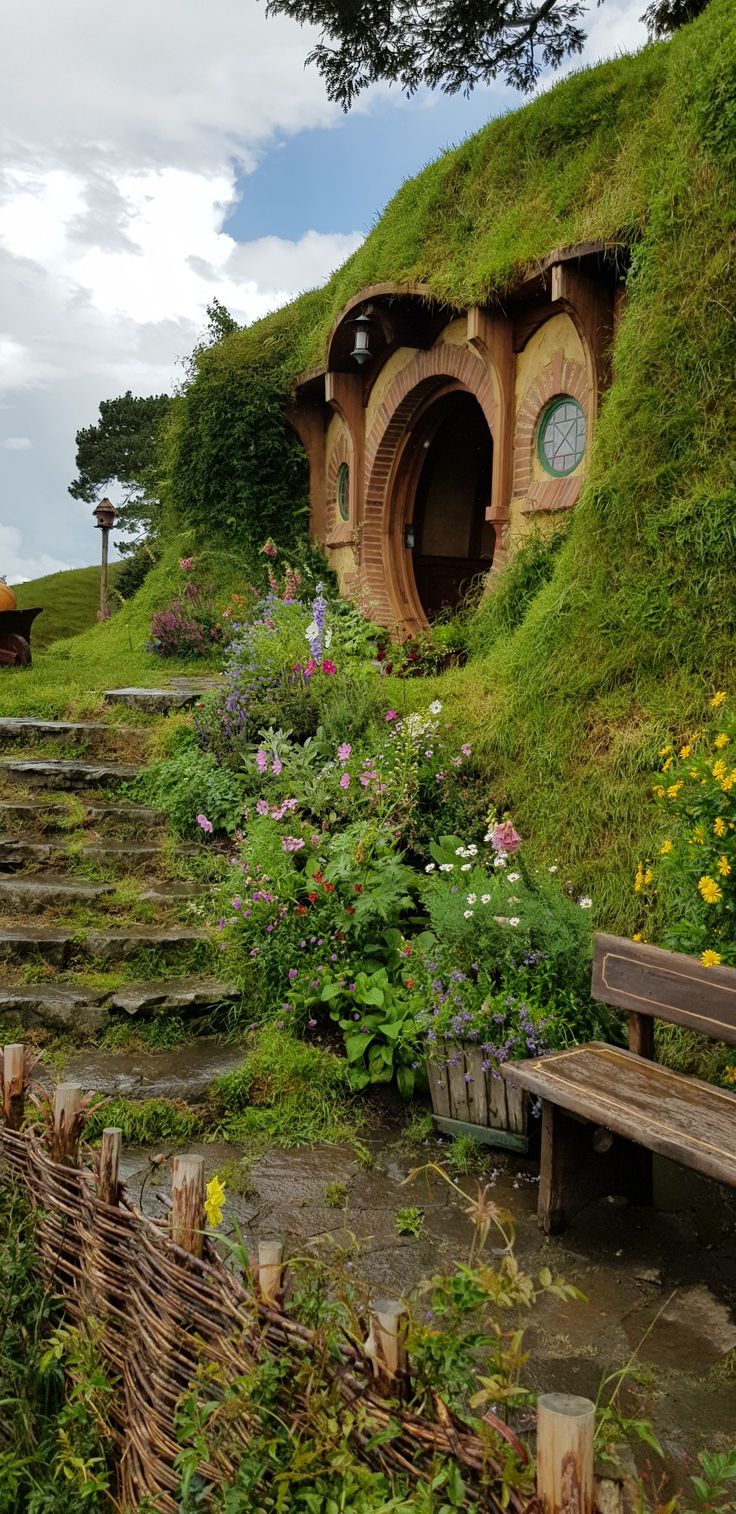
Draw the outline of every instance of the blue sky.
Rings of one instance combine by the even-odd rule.
[[[425,95],[408,100],[380,99],[369,110],[342,117],[328,127],[307,130],[272,145],[253,174],[238,174],[238,201],[224,227],[241,242],[268,235],[294,239],[310,228],[322,232],[368,231],[402,182],[443,152],[483,126],[488,120],[519,102],[513,91],[500,88],[479,90],[470,96]]]

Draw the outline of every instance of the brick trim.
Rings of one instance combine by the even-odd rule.
[[[326,478],[327,527],[326,532],[326,544],[329,547],[353,542],[356,488],[354,447],[344,422],[338,439],[332,450]],[[340,515],[337,499],[337,481],[340,468],[345,463],[349,470],[349,503],[348,520],[344,521]]]
[[[434,390],[451,382],[475,396],[493,433],[497,423],[491,374],[483,361],[466,347],[448,343],[440,343],[429,350],[420,352],[399,372],[380,405],[366,441],[364,510],[361,558],[361,580],[364,597],[370,603],[372,616],[386,626],[405,625],[414,628],[427,622],[416,595],[408,589],[393,549],[393,525],[389,485],[401,446],[414,415]]]

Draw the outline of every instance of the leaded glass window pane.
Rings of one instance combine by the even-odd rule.
[[[568,396],[553,402],[542,416],[538,440],[539,457],[545,470],[553,476],[563,476],[573,471],[584,456],[586,439],[586,425],[584,411],[577,401]]]

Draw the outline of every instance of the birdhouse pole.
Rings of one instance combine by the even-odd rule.
[[[96,527],[101,530],[102,546],[101,557],[100,596],[100,608],[98,617],[101,621],[107,619],[109,614],[107,589],[108,581],[108,565],[109,535],[115,521],[115,511],[110,501],[106,497],[98,503],[93,513],[96,520]]]

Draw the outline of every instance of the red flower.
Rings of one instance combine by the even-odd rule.
[[[302,916],[308,913],[306,906],[300,904],[296,906],[295,911],[297,916]],[[314,898],[318,897],[315,894]]]
[[[405,981],[405,986],[409,989],[413,989],[415,980],[411,978],[407,978]]]
[[[328,882],[324,882],[323,887],[325,893],[329,894],[334,892],[335,888],[334,884]]]
[[[307,894],[307,897],[310,902],[316,902],[318,898],[318,894],[313,892]]]
[[[346,906],[346,912],[347,914],[352,916],[354,913],[354,907],[350,906]]]
[[[323,883],[323,875],[321,870],[316,870],[312,876],[316,883]]]
[[[363,885],[359,884],[354,884],[354,892],[359,894],[363,892]]]
[[[324,658],[321,664],[321,670],[325,675],[330,676],[336,674],[337,670],[336,666],[333,661],[327,658]]]

